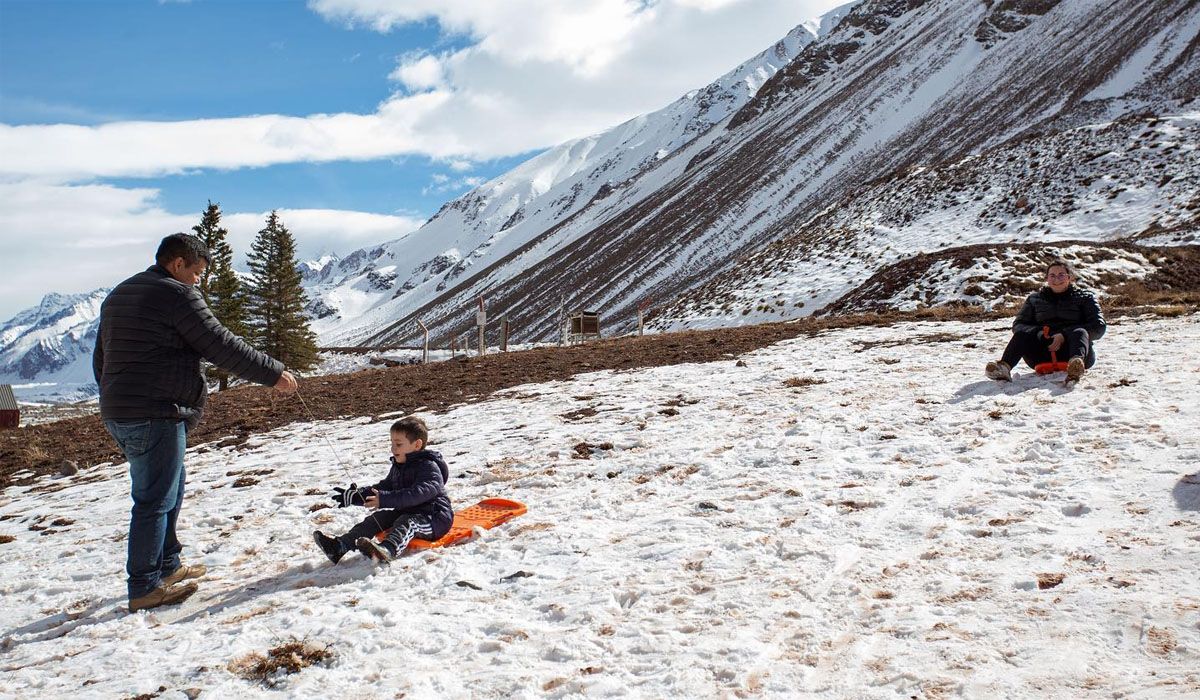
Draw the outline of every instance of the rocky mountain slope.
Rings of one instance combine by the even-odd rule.
[[[1196,55],[1200,5],[1186,1],[1106,3],[1091,0],[981,3],[947,0],[868,0],[855,6],[824,38],[808,45],[731,117],[659,159],[642,175],[596,192],[592,204],[499,256],[482,259],[411,304],[403,300],[363,317],[367,324],[341,334],[369,344],[414,339],[420,319],[432,328],[436,340],[471,328],[476,297],[486,295],[493,316],[507,313],[520,340],[554,337],[558,306],[601,310],[611,332],[630,328],[639,303],[659,305],[656,324],[661,329],[706,326],[802,316],[828,304],[907,251],[883,252],[890,241],[872,231],[845,239],[817,225],[854,208],[892,212],[876,182],[896,181],[897,192],[924,169],[970,171],[970,160],[989,152],[1014,166],[1002,177],[979,170],[968,207],[950,207],[952,195],[966,195],[966,185],[937,181],[915,205],[903,233],[908,253],[973,242],[964,231],[941,229],[941,219],[969,219],[988,241],[1070,238],[1120,239],[1153,226],[1188,225],[1191,201],[1185,193],[1195,177],[1195,115],[1200,59]],[[1077,163],[1076,141],[1085,141],[1132,139],[1119,153],[1091,152],[1091,162]],[[760,277],[780,256],[808,260],[807,266],[785,266],[778,279]],[[769,300],[758,291],[786,277],[797,290]],[[754,307],[766,304],[785,310],[756,317]],[[462,262],[443,260],[450,270]],[[949,208],[934,209],[926,198]]]
[[[1066,241],[1089,240],[1098,243],[1126,240],[1148,245],[1181,245],[1200,241],[1200,112],[1174,117],[1133,115],[1111,122],[1021,138],[947,164],[913,167],[854,189],[842,206],[829,209],[744,259],[709,282],[686,293],[662,309],[652,325],[668,328],[777,320],[826,308],[861,308],[861,304],[838,304],[839,299],[876,273],[913,256],[972,245],[1034,244],[1042,248],[1041,259],[1065,250]],[[1005,272],[1002,256],[988,270],[998,283],[1006,274],[1021,277],[1026,270]],[[962,301],[977,301],[973,294],[953,297]],[[954,292],[946,289],[939,298],[950,300]],[[1089,263],[1080,261],[1086,282]]]

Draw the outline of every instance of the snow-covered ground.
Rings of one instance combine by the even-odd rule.
[[[157,692],[169,699],[197,687],[210,697],[501,697],[518,696],[747,697],[1195,697],[1200,690],[1200,436],[1200,317],[1121,319],[1099,345],[1100,363],[1073,390],[1023,368],[1011,385],[983,380],[982,369],[1008,338],[1003,324],[940,323],[840,330],[789,341],[722,362],[580,375],[571,381],[518,387],[487,401],[428,416],[437,445],[451,464],[450,494],[459,508],[491,495],[523,500],[529,513],[457,547],[409,556],[380,569],[354,555],[332,567],[310,541],[312,528],[339,533],[366,514],[361,508],[310,510],[328,485],[377,479],[386,471],[387,424],[353,420],[294,425],[263,434],[238,450],[197,448],[189,456],[189,493],[180,524],[186,559],[209,565],[200,593],[181,608],[125,614],[123,568],[128,496],[123,466],[103,466],[5,491],[0,506],[0,572],[3,613],[0,696],[121,696]],[[326,646],[335,658],[266,688],[235,677],[228,665],[294,638]],[[573,458],[582,442],[592,445],[590,459]]]

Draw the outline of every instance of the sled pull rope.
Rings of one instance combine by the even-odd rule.
[[[349,483],[353,478],[347,466],[341,459],[336,449],[323,431],[317,430],[318,433],[333,453],[338,463],[343,469]],[[297,386],[295,393],[314,425],[317,423],[317,419],[307,404]],[[378,529],[383,530],[373,510],[370,514]]]
[[[336,449],[323,431],[316,430],[334,455],[335,459],[342,468],[348,477],[351,476],[347,467],[340,457]],[[316,425],[317,419],[305,401],[298,387],[296,388],[296,394],[311,421]]]

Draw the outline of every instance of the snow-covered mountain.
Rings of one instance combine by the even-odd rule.
[[[990,3],[955,0],[864,0],[765,82],[741,108],[720,110],[711,128],[675,131],[668,148],[654,148],[640,137],[662,133],[643,119],[546,154],[450,204],[423,229],[388,247],[369,273],[321,291],[329,309],[371,308],[356,319],[346,312],[323,325],[324,338],[372,344],[402,342],[416,337],[421,319],[441,338],[470,328],[477,297],[486,295],[492,317],[507,312],[519,339],[552,337],[559,305],[600,310],[610,331],[629,328],[639,302],[655,303],[659,328],[693,327],[802,316],[828,304],[904,252],[884,256],[876,250],[895,243],[872,232],[846,239],[826,230],[821,251],[808,251],[809,240],[794,235],[851,207],[889,211],[874,185],[931,169],[945,171],[988,153],[1037,166],[1027,174],[1013,170],[978,196],[994,205],[989,219],[974,204],[955,210],[926,210],[924,221],[906,227],[914,250],[935,250],[969,240],[936,228],[942,219],[980,219],[973,232],[990,241],[1074,238],[1112,239],[1145,229],[1165,216],[1183,222],[1189,204],[1180,195],[1196,172],[1194,129],[1200,62],[1193,43],[1200,29],[1200,5],[1186,0],[1122,3],[1093,0],[1006,0]],[[799,247],[787,254],[814,257],[811,265],[781,272],[799,289],[782,300],[786,313],[743,313],[748,298],[773,281],[760,279],[760,253],[790,237]],[[999,187],[1049,191],[1062,170],[1075,167],[1096,177],[1074,194],[1093,216],[1064,214],[1048,202],[1010,214],[1020,196],[1003,197]],[[1161,126],[1145,147],[1080,163],[1069,145],[1116,124],[1145,128]],[[636,156],[585,176],[569,164],[611,138]],[[528,184],[557,162],[573,175],[557,179],[554,198],[522,199],[541,190]],[[1040,137],[1049,150],[1020,154],[1024,142]],[[956,185],[947,181],[930,201],[947,202]],[[1160,164],[1180,180],[1174,184],[1146,168]],[[708,283],[732,276],[739,280],[712,294]],[[381,304],[367,299],[369,281],[373,294],[393,297]],[[1118,174],[1106,177],[1107,160],[1120,161]]]
[[[306,274],[316,329],[327,346],[361,343],[381,328],[436,302],[446,292],[472,279],[478,271],[500,263],[567,221],[591,221],[625,202],[619,193],[646,179],[656,184],[679,174],[687,163],[673,155],[706,146],[713,126],[725,122],[744,105],[767,80],[821,34],[826,33],[851,9],[852,3],[793,29],[780,41],[702,89],[692,91],[661,110],[631,120],[605,132],[558,145],[443,206],[421,229],[389,244],[362,249],[341,260],[327,260],[312,264]],[[504,265],[511,274],[519,274],[521,265]],[[439,320],[428,314],[432,326]]]
[[[46,295],[38,306],[24,311],[0,326],[0,383],[12,384],[19,399],[70,401],[95,395],[95,382],[92,374],[91,359],[97,332],[100,306],[109,290],[103,289],[86,294],[66,295],[54,293]]]

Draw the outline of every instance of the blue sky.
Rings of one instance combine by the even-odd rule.
[[[0,0],[0,321],[36,304],[46,292],[80,293],[111,285],[147,265],[160,237],[192,226],[209,199],[221,203],[238,263],[268,211],[279,208],[303,259],[379,244],[411,232],[446,202],[552,145],[597,133],[667,104],[716,78],[772,44],[798,24],[842,4],[836,0],[194,0]]]
[[[397,89],[387,79],[401,54],[419,49],[456,50],[467,44],[463,37],[442,33],[431,19],[403,26],[383,34],[328,22],[301,2],[265,1],[159,2],[130,0],[0,0],[0,122],[13,125],[58,123],[89,124],[137,120],[168,121],[263,114],[370,113]],[[418,155],[368,160],[283,164],[259,168],[227,170],[198,169],[176,177],[105,179],[120,186],[161,188],[161,203],[172,211],[200,211],[211,197],[230,212],[315,207],[428,217],[445,201],[471,188],[466,183],[448,187],[430,179],[447,168]],[[472,162],[471,171],[454,179],[490,179],[529,157],[520,155]]]

